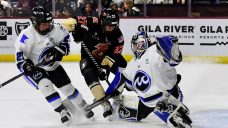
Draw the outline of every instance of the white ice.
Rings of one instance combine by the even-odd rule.
[[[191,112],[191,117],[193,120],[193,128],[228,128],[228,65],[217,64],[183,63],[177,67],[178,73],[182,74],[182,80],[179,85],[184,93],[184,102],[189,108]],[[19,78],[0,89],[0,128],[59,128],[66,127],[61,124],[59,115],[53,111],[51,106],[46,101],[41,94],[41,93],[27,83],[23,78]],[[102,108],[100,106],[94,109],[96,121],[91,121],[79,118],[73,120],[75,123],[68,128],[143,128],[166,128],[166,125],[158,119],[153,113],[146,119],[139,123],[119,121],[111,121],[105,120],[102,116]],[[82,92],[83,97],[90,103],[92,103],[93,98],[91,93],[84,81],[79,69],[79,63],[62,63],[70,77],[74,86],[78,88],[78,90]],[[0,84],[11,78],[19,73],[14,63],[0,63]]]

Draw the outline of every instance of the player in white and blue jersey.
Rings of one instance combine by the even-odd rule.
[[[55,89],[53,85],[59,89],[67,98],[71,102],[84,113],[87,118],[93,117],[93,111],[85,112],[84,109],[87,104],[83,99],[79,91],[72,85],[69,77],[59,62],[62,60],[62,57],[69,54],[70,47],[69,46],[69,32],[60,25],[54,25],[52,15],[49,11],[44,8],[39,6],[32,9],[31,19],[32,25],[21,32],[17,39],[15,44],[16,50],[16,61],[18,69],[25,74],[24,77],[28,82],[39,90],[44,95],[46,99],[56,112],[60,113],[62,123],[70,124],[71,114],[68,109],[70,106],[65,105],[61,98],[59,94]],[[35,65],[42,63],[39,67]]]

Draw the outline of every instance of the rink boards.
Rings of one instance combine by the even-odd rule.
[[[172,19],[152,18],[136,19],[134,18],[126,19],[125,18],[120,20],[120,27],[122,31],[124,36],[125,42],[123,53],[126,59],[129,60],[132,58],[132,55],[130,43],[132,35],[142,28],[146,30],[150,36],[170,35],[174,35],[179,38],[179,42],[180,48],[184,56],[184,61],[202,61],[220,63],[228,63],[228,52],[227,48],[228,42],[228,24],[227,26],[228,19],[220,18],[222,19],[211,19],[209,18],[205,19],[199,18],[195,19],[187,18],[189,19],[180,18]],[[14,43],[17,37],[20,32],[32,23],[27,19],[0,19],[0,61],[15,61],[14,52]],[[71,53],[68,57],[64,57],[64,61],[80,61],[80,44],[77,44],[71,41]],[[56,19],[54,23],[61,23],[63,19]]]

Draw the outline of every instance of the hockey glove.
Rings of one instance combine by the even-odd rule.
[[[21,66],[24,71],[24,74],[27,76],[31,76],[33,73],[36,67],[35,67],[33,62],[29,59],[26,59],[24,63],[23,62]]]
[[[103,66],[102,70],[99,70],[98,74],[98,78],[101,80],[107,80],[110,73],[110,69],[106,66]]]
[[[57,46],[53,48],[47,56],[47,58],[49,58],[53,57],[53,62],[57,61],[61,61],[65,53],[62,49],[61,51],[61,48]]]
[[[98,72],[98,77],[101,81],[106,80],[107,77],[105,72],[101,70]]]
[[[108,56],[105,56],[105,57],[102,61],[101,65],[104,66],[108,66],[109,68],[113,68],[112,67],[115,62],[115,60]]]

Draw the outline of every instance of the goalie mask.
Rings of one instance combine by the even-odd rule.
[[[141,31],[139,32],[134,35],[133,36],[131,42],[131,46],[132,52],[133,52],[136,59],[140,58],[143,54],[148,48],[149,46],[149,42],[148,37],[146,33],[147,32]]]

